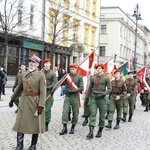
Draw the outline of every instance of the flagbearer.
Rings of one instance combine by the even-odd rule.
[[[97,109],[99,109],[99,129],[97,133],[96,137],[99,138],[102,136],[102,131],[105,125],[105,115],[107,107],[106,100],[106,95],[109,94],[110,94],[112,88],[111,87],[110,80],[108,76],[103,73],[104,68],[103,64],[97,64],[96,68],[97,70],[97,74],[94,76],[92,78],[90,82],[89,88],[86,97],[86,99],[89,100],[90,105],[90,109],[89,126],[89,134],[86,136],[88,140],[93,138],[93,131],[95,126],[96,120]],[[90,96],[90,100],[89,98]]]
[[[47,97],[52,91],[53,93],[53,88],[55,84],[57,81],[56,75],[50,68],[51,65],[50,60],[51,59],[47,58],[43,61],[44,65],[43,72],[44,72],[46,79],[47,95],[46,93]],[[48,125],[51,120],[51,109],[53,104],[54,98],[53,100],[53,95],[46,101],[45,106],[45,116],[46,114],[45,118],[45,122],[46,120],[45,125],[45,131],[48,131]]]
[[[75,64],[70,64],[70,76],[69,74],[70,80],[68,79],[66,83],[66,96],[64,102],[62,116],[63,129],[62,130],[60,133],[60,135],[63,135],[67,133],[67,127],[69,111],[70,106],[71,106],[73,115],[71,122],[72,125],[69,134],[74,134],[74,130],[76,123],[77,125],[78,120],[79,108],[78,99],[79,93],[82,93],[83,89],[83,80],[82,75],[81,77],[78,73],[77,75],[77,66],[79,65]],[[65,79],[63,77],[55,87],[63,80]]]
[[[126,88],[123,80],[120,78],[121,74],[121,70],[116,70],[114,73],[115,79],[111,81],[112,88],[112,92],[110,93],[109,100],[110,98],[109,107],[108,121],[108,125],[105,126],[108,128],[112,128],[112,124],[113,116],[115,112],[115,108],[117,110],[116,127],[115,125],[114,129],[118,129],[119,128],[120,118],[121,120],[122,106],[122,101],[125,94]]]
[[[135,100],[136,92],[136,81],[133,77],[134,73],[134,70],[133,72],[132,70],[128,72],[128,77],[125,81],[125,83],[127,90],[127,94],[125,98],[127,99],[127,107],[129,104],[129,115],[128,122],[131,122],[132,120],[133,113],[134,109]],[[128,107],[124,109],[124,117],[126,121],[126,116],[128,112]]]

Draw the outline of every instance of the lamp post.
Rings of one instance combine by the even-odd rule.
[[[133,65],[133,69],[136,70],[137,64],[137,60],[136,55],[137,51],[136,53],[137,49],[137,36],[138,24],[138,20],[142,20],[141,17],[141,15],[139,11],[139,6],[137,3],[134,11],[133,17],[135,17],[136,21],[135,35],[135,46],[134,44],[135,48],[134,46],[134,52]]]

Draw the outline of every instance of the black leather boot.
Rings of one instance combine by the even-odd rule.
[[[63,135],[67,133],[67,124],[63,124],[63,128],[61,132],[60,131],[60,135]]]
[[[103,127],[99,127],[99,129],[96,136],[94,137],[99,138],[103,135],[102,134]]]
[[[17,132],[17,146],[15,150],[23,150],[23,146],[24,134]]]
[[[29,150],[36,150],[36,146],[38,138],[38,134],[32,134],[32,138],[31,145],[28,149]]]
[[[148,107],[145,107],[147,108],[143,111],[146,112],[148,111]]]
[[[89,133],[86,137],[88,138],[86,139],[92,139],[93,137],[93,133],[94,127],[93,126],[89,126]]]
[[[112,127],[112,122],[113,121],[109,120],[107,125],[104,127],[109,128],[111,129]]]
[[[121,120],[124,122],[126,122],[126,115],[128,114],[124,113],[123,114],[123,118]]]
[[[81,124],[84,126],[86,126],[88,122],[88,117],[86,115],[84,122]]]
[[[119,129],[119,126],[120,120],[117,120],[116,127],[115,125],[114,129]]]
[[[129,115],[128,123],[129,122],[133,121],[132,120],[132,115]]]
[[[75,125],[72,125],[71,129],[69,133],[70,134],[74,134],[74,129]]]
[[[49,122],[46,122],[45,125],[45,131],[48,131],[48,126]]]

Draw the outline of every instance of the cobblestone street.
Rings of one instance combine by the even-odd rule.
[[[103,136],[100,138],[95,138],[95,137],[91,140],[86,140],[86,136],[89,131],[88,126],[83,127],[82,124],[83,120],[82,116],[83,112],[83,108],[80,108],[79,119],[78,123],[75,128],[75,134],[71,135],[69,133],[60,137],[59,133],[62,129],[61,117],[62,115],[63,98],[59,95],[60,92],[58,88],[54,96],[55,101],[52,109],[52,119],[49,125],[49,131],[44,133],[41,137],[43,150],[101,150],[140,150],[150,150],[150,112],[146,112],[142,111],[145,109],[141,104],[139,98],[136,105],[136,110],[134,111],[133,122],[120,123],[120,129],[117,130],[104,128],[103,132]],[[8,103],[10,99],[12,92],[12,88],[6,88],[6,95],[2,96],[3,101],[0,101],[0,150],[14,150],[16,146],[16,132],[12,131],[12,127],[13,127],[16,115],[15,113],[16,107],[10,108],[8,107]],[[30,145],[31,135],[25,135],[24,142],[24,150],[26,150]],[[37,146],[37,150],[40,150],[40,139],[39,137]],[[94,130],[94,135],[96,135],[98,129],[97,125]],[[72,123],[68,123],[68,129],[69,131]],[[114,117],[113,126],[114,126],[116,122]],[[97,120],[98,122],[98,117]]]

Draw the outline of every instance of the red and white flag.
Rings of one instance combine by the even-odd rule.
[[[109,59],[105,64],[104,62],[104,73],[107,73],[105,72],[110,73],[113,71],[115,64],[116,55],[111,58],[110,57],[110,61]]]
[[[146,66],[145,66],[136,73],[139,78],[141,79],[144,86],[148,91],[150,94],[150,88],[145,79],[148,68],[147,64]],[[138,84],[138,92],[140,93],[142,89],[141,88]]]
[[[95,50],[92,50],[92,51],[78,66],[77,73],[81,75],[82,77],[83,75],[84,90],[84,94],[86,93],[89,86],[90,80],[94,73],[94,69],[95,61],[94,62],[95,56]]]
[[[74,84],[74,83],[69,75],[70,74],[67,74],[66,79],[67,82],[70,86],[72,90],[75,90],[79,88]],[[78,103],[80,107],[83,106],[82,96],[80,92],[78,92]]]

